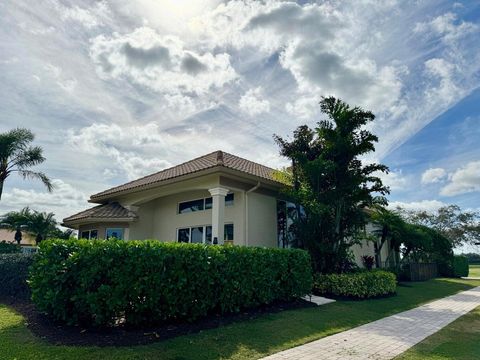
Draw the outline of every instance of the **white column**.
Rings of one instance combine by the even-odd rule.
[[[209,191],[212,196],[212,243],[215,243],[215,238],[217,238],[218,244],[224,244],[224,217],[225,201],[225,197],[229,190],[225,188],[220,187],[209,189]]]

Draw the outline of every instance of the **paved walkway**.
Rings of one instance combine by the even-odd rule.
[[[469,290],[435,301],[413,309],[366,324],[350,330],[317,340],[264,358],[264,360],[277,360],[292,359],[311,360],[315,359],[328,360],[378,360],[391,359],[405,351],[422,340],[438,331],[459,317],[469,312],[480,305],[480,286]]]

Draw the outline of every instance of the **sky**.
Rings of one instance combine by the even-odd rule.
[[[43,211],[53,211],[59,219],[86,208],[91,194],[219,149],[274,167],[286,166],[287,160],[280,157],[272,134],[288,137],[298,125],[314,126],[323,117],[317,104],[322,96],[336,96],[351,104],[373,111],[377,118],[368,128],[380,138],[375,151],[366,161],[379,161],[389,165],[391,172],[382,178],[391,188],[390,205],[432,211],[445,204],[457,204],[466,209],[480,209],[480,0],[458,1],[351,0],[306,2],[268,1],[166,0],[107,1],[8,0],[0,2],[0,132],[20,126],[30,128],[36,135],[35,143],[43,147],[47,161],[38,168],[54,179],[56,189],[51,195],[38,183],[11,176],[7,181],[0,205],[0,213],[28,206]]]

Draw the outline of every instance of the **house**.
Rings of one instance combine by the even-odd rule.
[[[9,243],[18,243],[15,239],[15,235],[16,231],[15,230],[5,229],[0,229],[0,241],[5,241]],[[22,231],[22,239],[20,243],[21,246],[32,246],[36,245],[35,238],[35,236],[28,233],[24,231]]]
[[[163,241],[172,241],[211,244],[223,244],[227,242],[244,246],[285,247],[289,234],[288,230],[296,211],[295,205],[283,199],[280,190],[284,185],[273,178],[274,169],[222,151],[216,151],[181,164],[121,185],[106,190],[91,196],[89,201],[98,205],[64,219],[64,226],[79,230],[79,238],[94,239],[117,238],[127,240],[157,239]],[[373,244],[367,242],[361,246],[355,245],[353,250],[357,263],[361,264],[361,255],[374,255]]]

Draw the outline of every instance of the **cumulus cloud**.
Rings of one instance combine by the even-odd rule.
[[[393,170],[395,171],[391,171],[387,174],[385,173],[381,173],[377,174],[382,180],[382,181],[385,185],[389,186],[390,190],[406,190],[406,188],[409,182],[406,176],[404,176],[401,170]]]
[[[407,210],[421,211],[436,212],[439,208],[449,205],[441,201],[435,200],[420,200],[422,201],[404,202],[398,201],[394,201],[389,203],[388,207],[392,209],[401,208]]]
[[[220,88],[237,77],[235,70],[231,67],[229,54],[225,53],[197,52],[186,48],[184,42],[175,36],[163,36],[153,29],[146,27],[140,27],[130,33],[122,35],[115,32],[112,36],[100,35],[91,40],[90,55],[97,68],[98,73],[105,79],[112,78],[120,79],[125,78],[137,84],[146,86],[156,91],[174,94],[191,92],[201,94]]]
[[[248,90],[240,99],[239,104],[239,108],[251,116],[253,116],[270,111],[270,104],[268,100],[262,98],[262,87],[256,87],[258,88]]]
[[[79,211],[84,208],[88,198],[85,193],[79,190],[74,186],[59,179],[53,179],[52,182],[55,188],[53,192],[49,194],[46,190],[40,191],[31,189],[27,190],[15,187],[6,190],[2,197],[2,208],[8,211],[17,211],[27,206],[38,211],[55,212],[57,221],[61,221],[65,217],[70,215],[75,211]]]
[[[441,189],[440,194],[446,196],[453,196],[467,193],[476,192],[480,191],[480,161],[472,161],[463,167],[459,168],[450,175],[448,184]]]
[[[429,168],[422,174],[421,179],[422,184],[426,184],[437,183],[444,181],[446,178],[447,173],[445,169],[441,168]]]

